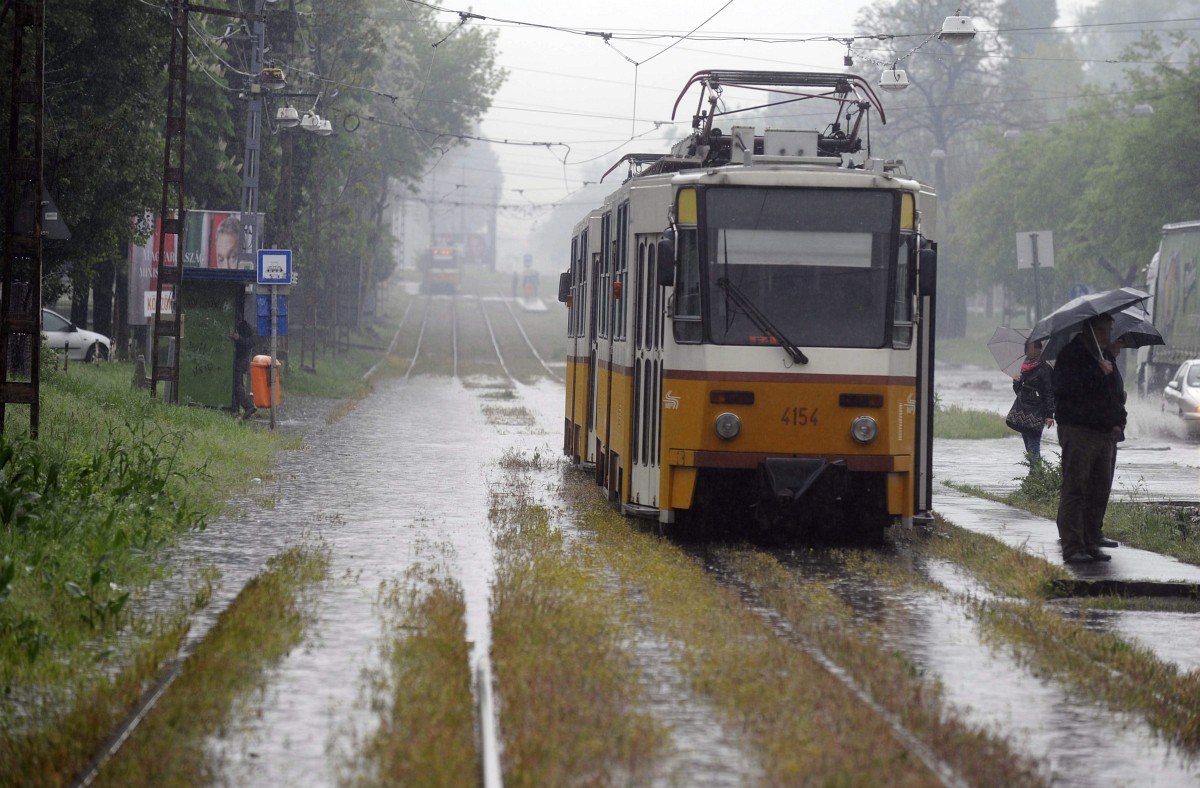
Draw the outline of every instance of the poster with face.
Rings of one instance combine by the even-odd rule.
[[[219,269],[238,269],[243,245],[243,235],[240,213],[223,213],[215,212],[209,214],[210,232],[208,267]]]

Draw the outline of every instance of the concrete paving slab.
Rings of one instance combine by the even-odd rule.
[[[975,532],[988,534],[1011,546],[1041,557],[1053,563],[1062,563],[1056,525],[1053,521],[1007,505],[962,493],[936,481],[934,491],[934,510],[941,516],[959,526]],[[1110,562],[1064,565],[1078,580],[1105,581],[1169,583],[1192,585],[1200,584],[1200,566],[1183,563],[1171,557],[1122,545],[1118,548],[1106,550],[1113,557]]]

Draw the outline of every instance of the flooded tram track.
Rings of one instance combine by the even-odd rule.
[[[1194,780],[1199,771],[1187,729],[1196,707],[1188,676],[1163,690],[1138,672],[1122,675],[1112,664],[1127,647],[1111,636],[1086,648],[1079,644],[1077,626],[1054,627],[1059,613],[1046,606],[997,596],[972,578],[962,566],[926,555],[903,541],[892,551],[760,550],[724,547],[702,555],[718,578],[746,595],[747,604],[783,626],[781,638],[799,631],[869,689],[872,696],[916,731],[925,731],[924,742],[944,760],[976,770],[980,764],[946,751],[946,739],[965,734],[1001,737],[987,744],[977,743],[983,752],[999,746],[1013,755],[1013,765],[1026,758],[1039,766],[1017,782],[1044,780],[1056,784],[1171,784]],[[1135,708],[1101,688],[1097,692],[1064,669],[1072,654],[1095,664],[1083,680],[1123,682],[1125,692],[1159,693],[1158,701]],[[1022,641],[995,624],[996,617],[1022,621],[1028,637]],[[1007,782],[1015,777],[1001,766],[1000,772],[962,772],[969,784],[980,784],[1003,773]],[[1174,733],[1154,706],[1161,704],[1185,714],[1190,696],[1192,713],[1174,718]],[[898,670],[888,682],[879,680],[890,660],[908,664],[910,675]],[[894,683],[912,682],[907,701],[899,702]],[[877,657],[864,663],[859,647]],[[940,720],[941,731],[931,730],[929,720]]]
[[[597,533],[584,523],[581,540],[605,543],[603,575],[617,585],[636,622],[623,644],[633,652],[645,709],[683,731],[673,742],[683,754],[662,772],[651,770],[645,784],[672,784],[672,779],[711,784],[773,784],[789,775],[904,775],[893,784],[1166,784],[1195,779],[1196,769],[1134,722],[1131,726],[1104,704],[1081,701],[1064,685],[992,642],[975,608],[983,592],[952,578],[970,575],[954,563],[915,557],[907,546],[861,554],[714,547],[704,554],[644,532],[609,508],[595,489],[589,490],[608,525]],[[390,542],[411,538],[379,523],[414,510],[395,479],[430,494],[449,474],[460,512],[452,516],[419,504],[416,529],[451,543],[460,563],[479,549],[467,531],[475,528],[462,453],[445,466],[419,446],[430,420],[420,412],[428,407],[490,469],[499,448],[533,458],[529,489],[552,510],[559,494],[551,489],[562,465],[552,460],[562,388],[528,337],[510,306],[511,325],[499,319],[498,301],[464,298],[425,298],[402,383],[380,387],[378,403],[368,403],[307,462],[297,462],[292,473],[320,474],[289,516],[343,506],[346,522],[331,538],[339,588],[320,616],[324,630],[347,611],[345,597],[364,596],[349,572],[395,578],[406,561],[421,560],[420,549],[394,552]],[[358,620],[319,635],[272,683],[271,695],[313,694],[308,704],[286,702],[264,713],[222,780],[262,784],[305,773],[313,783],[338,783],[322,763],[336,736],[330,732],[313,751],[298,752],[295,737],[306,721],[344,711],[313,666],[327,664],[331,654],[356,665],[350,641],[377,642],[380,628]],[[489,570],[476,567],[464,574],[465,593],[476,718],[484,730],[485,784],[497,784],[515,749],[506,739],[514,708],[504,702],[514,676],[490,663],[490,612]],[[888,741],[886,758],[860,743],[840,756],[812,751],[816,741],[832,749],[866,734],[843,719],[872,731],[869,741]],[[592,507],[567,493],[563,510],[551,516],[570,527]],[[366,474],[348,499],[326,480],[344,474]],[[385,467],[388,443],[414,454],[416,465]],[[825,679],[796,679],[804,662],[814,664]],[[529,385],[524,373],[537,369],[557,382]],[[395,407],[413,412],[404,418],[383,412]],[[806,721],[796,707],[816,702]],[[318,472],[308,464],[339,461]],[[841,689],[805,687],[818,681]],[[488,483],[508,489],[511,479]]]

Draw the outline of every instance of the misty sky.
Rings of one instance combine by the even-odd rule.
[[[533,208],[566,200],[587,181],[594,181],[626,152],[665,152],[671,142],[688,134],[695,93],[682,102],[675,123],[671,123],[671,108],[689,76],[701,70],[718,68],[793,71],[832,71],[842,69],[847,46],[839,41],[803,40],[852,36],[860,3],[780,3],[769,0],[713,0],[690,4],[632,0],[611,0],[603,4],[565,0],[552,4],[489,0],[475,0],[469,5],[448,0],[443,7],[488,17],[466,23],[499,30],[499,63],[510,72],[479,130],[484,138],[518,143],[492,145],[505,176],[498,230],[498,258],[501,268],[516,257],[546,211]],[[1060,24],[1069,23],[1087,1],[1060,1]],[[681,41],[676,37],[695,31],[693,38]],[[455,15],[446,13],[442,21],[452,24]]]

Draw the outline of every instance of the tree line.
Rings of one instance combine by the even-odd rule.
[[[265,3],[265,66],[283,70],[286,86],[261,92],[266,98],[261,137],[259,200],[265,245],[293,250],[298,283],[293,299],[310,306],[304,318],[318,335],[330,335],[337,308],[329,303],[350,270],[364,287],[385,279],[395,266],[387,212],[395,191],[417,185],[429,168],[472,131],[506,76],[496,63],[495,32],[443,22],[433,7],[396,0],[277,0]],[[44,183],[71,232],[71,239],[44,241],[43,302],[70,294],[72,319],[114,337],[121,352],[129,335],[121,309],[131,241],[141,241],[133,218],[160,209],[170,30],[167,0],[45,0]],[[245,20],[193,11],[190,15],[186,155],[186,202],[188,209],[235,210],[240,209],[247,98],[260,76],[249,72],[251,37]],[[333,133],[324,137],[275,124],[276,110],[289,104],[301,113],[312,110],[331,122]],[[11,63],[12,13],[0,29],[0,59]],[[251,0],[214,5],[246,13],[255,6]],[[0,84],[0,107],[8,108],[10,83]],[[7,170],[8,147],[0,150],[0,164]]]
[[[886,157],[904,159],[909,173],[935,186],[939,196],[938,233],[941,239],[938,328],[944,335],[961,336],[966,328],[966,299],[1002,285],[1008,313],[999,317],[1021,326],[1036,297],[1032,271],[1017,269],[1016,233],[1049,230],[1054,233],[1055,267],[1039,272],[1043,313],[1063,301],[1076,282],[1095,290],[1142,283],[1164,224],[1200,218],[1200,106],[1195,99],[1200,82],[1200,50],[1192,30],[1200,5],[1192,0],[1100,0],[1079,14],[1076,27],[1059,26],[1057,3],[1040,0],[975,0],[971,3],[882,0],[861,10],[856,27],[863,36],[850,47],[860,73],[875,76],[883,68],[903,68],[912,86],[903,91],[882,91],[889,123],[873,130],[873,146]],[[970,43],[954,45],[929,37],[948,15],[971,15],[979,32]]]

